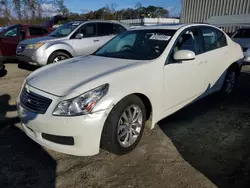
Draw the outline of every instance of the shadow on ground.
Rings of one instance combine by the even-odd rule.
[[[18,68],[21,69],[28,70],[29,71],[33,71],[39,68],[39,67],[31,65],[30,65],[26,63],[19,62],[18,64]]]
[[[221,188],[249,187],[250,183],[250,109],[250,73],[242,73],[235,91],[230,97],[222,99],[217,95],[210,96],[187,107],[158,123],[163,132],[169,137],[179,152],[186,161],[212,181],[216,185]]]
[[[5,69],[5,65],[4,67],[1,71],[0,69],[0,78],[6,76],[7,74],[7,70]]]
[[[19,122],[18,117],[6,118],[6,114],[9,112],[16,111],[16,105],[9,105],[10,96],[5,94],[0,96],[0,187],[6,187],[10,188],[15,187],[24,187],[51,188],[55,187],[56,173],[56,161],[41,147],[28,138],[22,131],[14,125]]]

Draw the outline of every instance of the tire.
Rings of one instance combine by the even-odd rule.
[[[235,87],[238,79],[239,73],[238,69],[234,66],[233,66],[229,67],[229,68],[225,77],[223,85],[221,89],[220,94],[222,94],[224,96],[226,95],[230,95],[233,91],[233,90]]]
[[[101,148],[102,148],[117,155],[124,155],[132,151],[136,147],[140,140],[142,136],[145,124],[146,118],[146,112],[144,104],[140,98],[135,95],[131,95],[126,97],[119,102],[114,107],[111,111],[104,125],[101,138]],[[134,112],[137,112],[135,116],[134,120],[137,119],[137,122],[124,126],[127,123],[124,117],[124,113],[127,114],[128,119],[134,115]],[[132,116],[129,115],[129,108]]]
[[[48,60],[48,63],[47,64],[55,63],[60,61],[63,60],[68,59],[71,57],[66,53],[62,52],[58,51],[59,52],[53,52],[50,56]],[[58,61],[54,61],[57,59],[58,57]]]

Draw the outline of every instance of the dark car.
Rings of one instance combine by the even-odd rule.
[[[18,24],[16,25],[11,25],[7,27],[4,27],[0,29],[0,61],[2,61],[8,59],[12,59],[16,54],[16,49],[18,44],[21,40],[34,38],[48,35],[50,33],[54,30],[53,29],[45,26],[33,25],[24,25]]]

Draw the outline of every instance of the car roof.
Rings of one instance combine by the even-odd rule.
[[[186,27],[184,28],[195,26],[212,26],[208,24],[187,24],[175,23],[173,24],[166,24],[152,25],[144,26],[136,28],[132,28],[131,30],[142,30],[155,29],[159,29],[174,30],[179,30],[181,28]]]
[[[114,23],[119,24],[123,26],[128,29],[129,28],[127,24],[122,23],[118,21],[113,20],[115,21],[109,20],[74,20],[69,22],[70,23],[79,23],[79,25],[85,23],[98,23],[96,22],[101,23]]]

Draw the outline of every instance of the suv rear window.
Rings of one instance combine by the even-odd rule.
[[[233,37],[234,38],[250,38],[250,29],[240,29],[240,31],[239,29]]]
[[[39,35],[43,35],[44,33],[43,28],[30,27],[29,30],[30,36]]]

